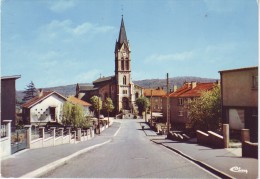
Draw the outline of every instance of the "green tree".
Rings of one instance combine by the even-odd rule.
[[[67,102],[64,103],[63,108],[63,112],[62,123],[66,126],[72,125],[72,108],[73,104],[67,101]]]
[[[85,121],[83,120],[85,120],[84,115],[83,107],[77,104],[76,104],[72,106],[71,113],[72,123],[74,128],[78,128],[83,127]]]
[[[139,97],[138,99],[137,97],[136,104],[138,108],[139,114],[140,115],[142,115],[142,112],[146,112],[150,105],[149,99],[145,97]]]
[[[35,87],[34,83],[31,81],[26,87],[25,91],[23,92],[25,95],[22,100],[23,102],[24,103],[29,100],[35,97],[37,93],[37,89]]]
[[[100,97],[96,96],[92,96],[90,99],[91,101],[92,107],[91,105],[92,110],[94,110],[97,117],[98,117],[98,110],[99,112],[102,108],[102,101]]]
[[[114,109],[114,107],[112,99],[108,97],[108,99],[107,97],[104,103],[103,107],[108,114],[108,125],[110,123],[109,118],[109,113],[113,111]]]
[[[62,123],[67,126],[71,126],[71,125],[75,128],[84,127],[85,125],[85,121],[83,107],[77,104],[72,104],[69,102],[65,102],[64,106],[63,107],[63,114]]]
[[[192,100],[191,102],[186,105],[186,107],[188,111],[188,120],[187,127],[189,128],[198,129],[203,131],[207,131],[210,130],[214,131],[218,130],[221,126],[221,97],[220,86],[216,86],[210,91],[206,91],[202,92],[201,97],[197,98],[196,100]]]

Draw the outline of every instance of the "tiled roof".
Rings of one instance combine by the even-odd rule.
[[[199,97],[203,91],[205,91],[212,90],[216,84],[217,83],[197,83],[196,87],[192,88],[192,86],[193,85],[185,83],[187,84],[185,84],[181,87],[176,90],[178,91],[173,92],[168,96],[173,97]]]
[[[39,102],[44,100],[46,98],[52,95],[53,94],[55,94],[66,100],[67,100],[65,97],[58,93],[54,91],[48,91],[44,92],[41,93],[43,93],[41,97],[37,96],[28,101],[21,106],[24,108],[30,108]]]
[[[95,90],[98,89],[93,87],[95,86],[85,85],[79,85],[79,91],[88,91]]]
[[[184,84],[183,86],[179,88],[174,92],[173,92],[168,96],[172,97],[176,97],[190,90],[191,88],[192,87],[188,84]]]
[[[84,106],[90,106],[92,105],[88,103],[73,96],[69,96],[68,99],[68,101],[74,104],[78,104]]]
[[[161,96],[161,97],[166,95],[166,93],[163,89],[144,89],[144,96],[149,96],[150,98],[151,94],[151,90],[152,90],[152,96]]]
[[[92,84],[97,83],[103,82],[111,80],[116,76],[109,76],[107,77],[103,77],[98,79],[92,82],[94,83]]]
[[[188,91],[180,95],[180,97],[198,97],[202,95],[200,94],[204,91],[208,91],[213,89],[216,84],[217,83],[198,83],[197,86],[192,89],[191,89]]]

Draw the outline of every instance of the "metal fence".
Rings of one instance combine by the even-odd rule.
[[[1,125],[0,134],[1,132],[1,138],[3,138],[7,136],[7,126],[5,125]]]
[[[40,132],[39,127],[33,126],[31,130],[31,140],[34,140],[40,138]]]
[[[23,149],[27,148],[27,133],[26,129],[18,129],[12,128],[11,133],[11,154],[12,154]]]

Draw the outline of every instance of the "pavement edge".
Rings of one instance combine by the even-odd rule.
[[[73,154],[72,154],[68,156],[55,161],[37,169],[26,174],[18,178],[37,178],[49,172],[50,171],[55,169],[65,164],[70,160],[78,156],[95,148],[99,147],[108,143],[112,141],[112,139],[110,139],[102,143],[94,145],[78,151]]]
[[[165,145],[161,143],[156,142],[152,140],[151,141],[155,143],[163,146],[170,150],[175,152],[176,153],[177,153],[182,156],[198,165],[209,171],[218,176],[222,178],[228,178],[232,179],[236,177],[233,177],[213,167],[205,163],[195,159],[188,155],[178,150]]]

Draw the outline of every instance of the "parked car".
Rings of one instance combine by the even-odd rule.
[[[99,119],[104,119],[104,115],[100,114],[99,117]]]

